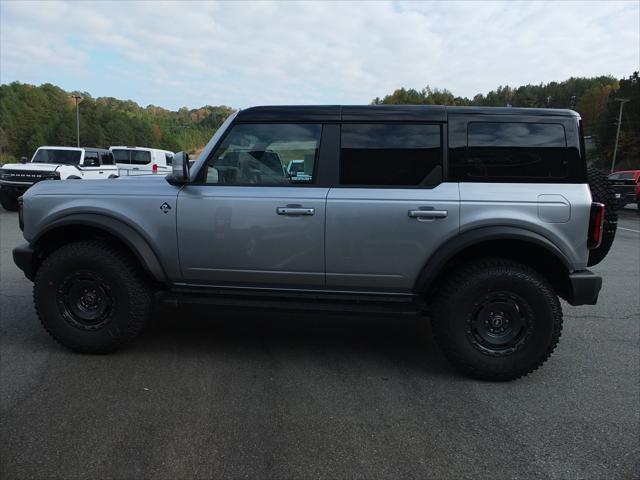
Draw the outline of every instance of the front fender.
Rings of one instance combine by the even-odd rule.
[[[137,229],[121,220],[103,214],[89,213],[77,213],[58,218],[46,224],[30,242],[37,246],[38,241],[54,230],[70,226],[85,226],[105,231],[122,241],[136,256],[147,271],[157,282],[167,282],[168,278],[157,253],[153,249],[149,241]]]

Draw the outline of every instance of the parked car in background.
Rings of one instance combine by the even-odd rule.
[[[615,193],[615,197],[619,208],[622,208],[629,204],[633,203],[637,204],[640,212],[640,170],[629,170],[625,171],[620,171],[612,173],[608,177],[613,187]]]
[[[113,154],[121,176],[160,173],[166,174],[170,172],[174,152],[158,149],[144,147],[122,146],[113,146],[109,148]]]
[[[7,210],[15,211],[18,207],[18,198],[33,184],[43,180],[94,179],[117,178],[118,172],[113,156],[109,150],[96,148],[80,147],[42,146],[37,149],[30,162],[17,164],[4,164],[0,170],[0,204]]]

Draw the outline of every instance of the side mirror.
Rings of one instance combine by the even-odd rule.
[[[28,162],[28,158],[26,156],[22,156],[20,159],[20,163],[24,164]]]
[[[173,158],[172,165],[172,171],[171,180],[177,183],[188,183],[190,179],[189,172],[189,168],[190,166],[188,153],[183,151],[175,154]]]

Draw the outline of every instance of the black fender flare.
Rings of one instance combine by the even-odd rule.
[[[569,273],[573,271],[571,263],[567,257],[557,246],[544,236],[523,228],[510,226],[491,226],[477,228],[461,233],[447,241],[436,250],[423,267],[414,284],[414,293],[425,293],[448,262],[465,249],[484,242],[495,240],[517,240],[527,242],[542,247],[560,261]]]
[[[160,282],[167,282],[167,276],[161,263],[158,256],[150,244],[139,231],[122,220],[102,214],[90,213],[77,213],[64,216],[55,220],[50,223],[42,230],[38,234],[30,243],[37,245],[38,241],[48,233],[56,229],[71,226],[81,226],[90,227],[107,232],[122,241],[136,256],[145,270],[156,280]]]

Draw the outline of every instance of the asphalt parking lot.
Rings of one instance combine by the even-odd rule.
[[[22,240],[15,214],[0,209],[0,475],[1,479],[98,478],[445,478],[640,479],[640,217],[634,212],[624,212],[611,254],[595,270],[604,276],[604,288],[597,307],[570,307],[564,303],[565,325],[558,349],[547,364],[529,377],[507,384],[472,381],[456,373],[443,359],[420,321],[225,312],[204,308],[159,311],[153,324],[139,341],[126,350],[105,357],[73,354],[54,343],[40,326],[32,306],[31,285],[11,261],[11,249]]]

